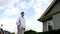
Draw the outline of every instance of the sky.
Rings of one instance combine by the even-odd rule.
[[[17,32],[17,27],[16,22],[19,17],[21,12],[24,11],[25,12],[25,16],[23,17],[25,17],[26,25],[26,30],[30,30],[30,29],[38,32],[42,32],[43,30],[43,23],[36,20],[40,18],[40,17],[47,8],[51,3],[53,0],[44,0],[46,1],[42,0],[0,0],[0,25],[3,24],[3,29],[11,32]]]

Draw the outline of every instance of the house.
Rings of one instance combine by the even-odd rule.
[[[38,20],[39,21],[43,23],[43,31],[54,30],[60,29],[60,0],[53,0],[51,4],[50,5],[42,15]]]

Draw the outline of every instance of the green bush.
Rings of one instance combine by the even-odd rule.
[[[43,32],[38,32],[38,34],[58,34],[59,33],[60,34],[60,29],[56,30],[52,30]]]
[[[23,34],[60,34],[60,29],[56,30],[53,30],[41,32],[37,32],[32,30],[27,31]]]
[[[27,31],[23,34],[37,34],[37,32],[32,30],[28,30],[30,31]]]
[[[15,34],[15,32],[10,33],[13,34]]]
[[[37,33],[40,34],[55,34],[56,30],[51,30],[51,31],[39,32]]]

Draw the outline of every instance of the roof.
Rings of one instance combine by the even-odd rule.
[[[53,0],[52,2],[46,10],[38,20],[39,21],[43,22],[45,20],[51,17],[52,13],[51,15],[44,16],[49,12],[50,12],[50,11],[55,5],[57,1],[60,1],[60,0]],[[54,12],[54,14],[55,14],[55,13]]]

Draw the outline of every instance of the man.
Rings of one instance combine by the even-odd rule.
[[[24,16],[24,12],[21,12],[21,15],[18,20],[16,24],[17,24],[18,32],[18,34],[24,34],[25,30],[25,21]]]

